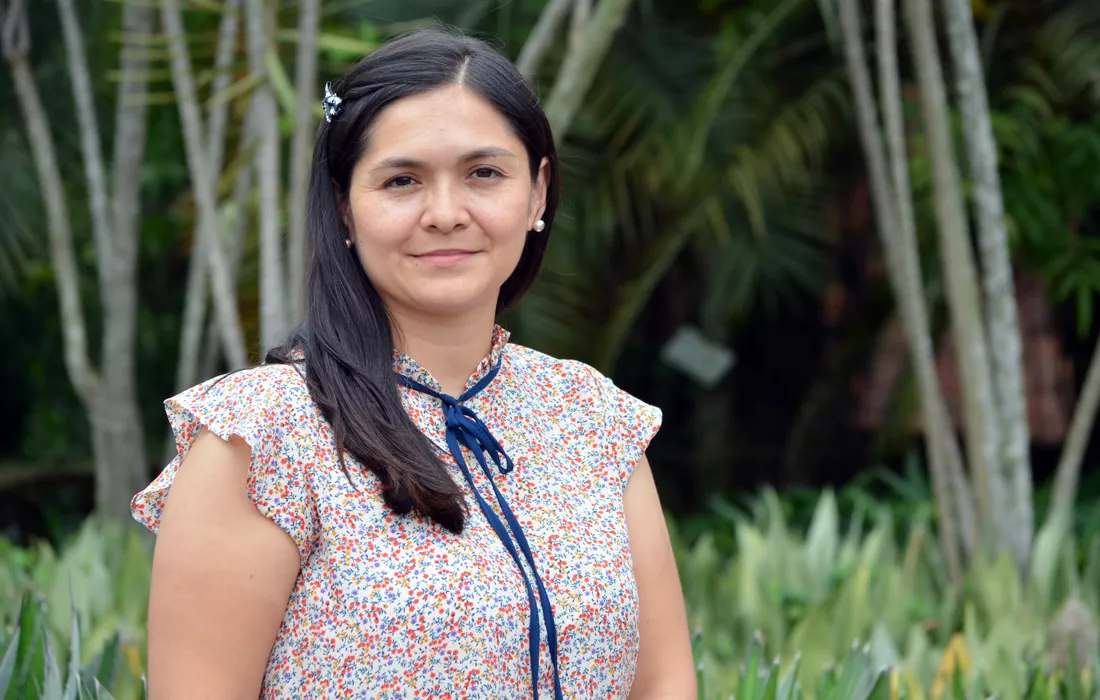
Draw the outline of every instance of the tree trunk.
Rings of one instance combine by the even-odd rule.
[[[28,66],[29,35],[21,1],[12,4],[5,19],[3,43],[30,138],[39,182],[47,209],[52,262],[60,299],[67,371],[91,421],[96,487],[95,510],[110,519],[129,519],[129,500],[147,481],[145,447],[135,388],[136,267],[140,208],[140,172],[146,136],[146,107],[140,97],[146,90],[147,60],[122,49],[117,100],[113,188],[108,192],[83,35],[72,0],[59,0],[58,5],[75,105],[89,200],[103,318],[103,374],[97,373],[87,355],[87,338],[79,295],[79,281],[66,202],[48,122]],[[130,4],[123,9],[123,36],[147,35],[152,33],[153,17],[149,9]]]
[[[148,483],[147,465],[141,418],[136,398],[133,393],[127,394],[122,387],[107,386],[103,392],[93,399],[89,408],[94,456],[96,509],[99,514],[118,520],[129,520],[131,498]]]
[[[214,64],[214,75],[210,92],[211,96],[221,95],[229,88],[233,81],[234,61],[238,53],[238,39],[241,9],[241,0],[223,0],[216,44]],[[220,173],[224,163],[224,155],[227,142],[226,134],[229,116],[230,101],[222,100],[210,108],[209,121],[206,125],[208,138],[207,147],[209,160],[215,173]]]
[[[543,57],[553,42],[553,38],[559,26],[565,18],[573,4],[574,0],[549,0],[543,9],[535,25],[522,48],[516,62],[516,66],[520,73],[529,81],[533,80]]]
[[[87,351],[87,335],[80,297],[80,283],[76,265],[67,202],[58,166],[56,152],[49,126],[49,116],[44,109],[27,60],[30,49],[30,39],[25,10],[25,0],[8,0],[0,39],[13,81],[17,100],[25,127],[46,212],[51,262],[58,294],[66,371],[78,395],[88,408],[88,399],[98,394],[102,382],[91,363]]]
[[[856,0],[839,0],[838,8],[846,61],[855,103],[861,142],[867,163],[872,203],[876,216],[878,231],[887,265],[888,278],[896,298],[919,382],[923,415],[928,426],[936,426],[936,396],[940,395],[938,383],[934,378],[929,387],[924,364],[931,351],[931,340],[921,287],[917,249],[904,250],[907,243],[912,244],[903,234],[898,208],[905,195],[900,189],[901,182],[893,182],[888,168],[883,139],[878,119],[869,71],[867,67]],[[943,449],[931,449],[930,467],[940,519],[938,530],[948,578],[957,585],[961,577],[954,504],[946,490],[948,481],[944,461],[946,453]],[[884,8],[880,2],[879,11],[880,44],[892,34],[892,6]],[[883,100],[885,106],[892,111],[891,97],[888,93]],[[896,68],[887,63],[883,70],[893,73]]]
[[[252,191],[252,167],[241,167],[237,173],[237,177],[231,197],[221,205],[218,214],[219,233],[229,273],[229,285],[235,289],[248,219],[247,209]],[[196,382],[213,376],[217,371],[217,359],[222,356],[223,342],[216,314],[205,319],[206,328],[188,329],[193,335],[186,336],[201,345],[181,357],[181,363],[177,380],[182,374],[183,361],[187,361],[187,369],[193,372],[194,380],[186,383],[180,390],[193,386]],[[177,452],[174,435],[169,432],[164,443],[162,462],[170,461]],[[250,107],[241,130],[246,134],[251,132],[255,109]],[[197,259],[192,262],[191,270],[206,267],[205,259]],[[243,140],[239,147],[243,154],[253,147],[250,140]],[[226,364],[232,367],[231,359],[226,355]],[[198,308],[203,309],[206,303],[203,299]],[[204,320],[201,316],[195,321],[201,324]],[[200,255],[196,249],[192,257]]]
[[[615,36],[622,25],[632,4],[632,0],[601,0],[596,7],[580,42],[567,53],[546,103],[546,112],[556,139],[563,139],[593,80]]]
[[[199,232],[204,240],[213,290],[213,301],[227,362],[232,370],[247,366],[246,346],[239,319],[235,287],[232,282],[226,257],[219,238],[216,203],[215,176],[209,165],[205,145],[202,138],[202,121],[198,105],[190,59],[177,0],[160,0],[162,24],[168,40],[172,76],[183,132],[186,157],[196,204]]]
[[[979,514],[979,542],[994,542],[997,547],[1009,543],[1004,537],[1012,533],[1005,528],[1005,513],[1008,506],[1008,491],[997,469],[1001,441],[988,360],[989,356],[973,251],[971,245],[950,129],[947,100],[936,41],[930,0],[905,0],[911,50],[917,73],[922,113],[927,136],[941,257],[946,279],[946,294],[957,347],[968,460],[975,481]]]
[[[1074,507],[1082,460],[1090,440],[1100,404],[1100,342],[1098,342],[1093,353],[1067,435],[1064,442],[1056,473],[1051,504],[1045,523],[1049,526],[1060,513],[1065,517],[1065,522],[1071,522],[1071,517]]]
[[[116,263],[116,255],[111,237],[112,226],[99,129],[85,49],[83,36],[72,0],[57,0],[60,21],[69,69],[68,77],[73,93],[75,108],[75,116],[80,136],[84,170],[87,183],[92,235],[96,254],[98,278],[101,296],[111,283],[111,269]]]
[[[228,206],[227,215],[223,217],[223,227],[226,231],[224,242],[228,249],[229,265],[232,283],[235,285],[242,255],[245,236],[250,223],[250,213],[249,202],[253,189],[252,169],[246,167],[239,171],[232,198]],[[199,365],[201,377],[211,376],[217,371],[216,366],[221,347],[220,337],[212,327],[208,330]],[[252,122],[251,115],[246,118],[246,131],[250,131]]]
[[[286,291],[281,234],[281,204],[279,196],[280,167],[279,158],[280,142],[278,120],[278,109],[267,75],[265,55],[269,49],[269,33],[267,27],[267,10],[265,0],[246,0],[246,43],[251,74],[265,78],[254,94],[257,132],[259,142],[255,154],[255,166],[260,199],[259,213],[260,265],[260,355],[282,342],[287,332]]]
[[[306,225],[309,181],[312,163],[312,145],[316,127],[314,108],[318,101],[315,91],[317,79],[317,38],[320,20],[320,0],[300,0],[295,82],[297,105],[290,155],[289,219],[287,264],[289,269],[289,312],[291,320],[303,318],[306,311]]]
[[[592,0],[575,0],[572,12],[569,33],[569,46],[574,48],[583,38],[583,34],[591,15],[591,4]]]
[[[116,96],[111,211],[113,262],[110,266],[106,286],[101,290],[104,312],[104,330],[102,368],[105,381],[104,403],[111,403],[111,408],[96,408],[105,415],[93,419],[93,430],[98,421],[105,421],[109,448],[107,458],[97,455],[97,479],[111,479],[110,489],[98,490],[97,508],[111,517],[128,518],[131,497],[147,484],[149,465],[137,396],[136,371],[138,295],[137,270],[140,249],[141,177],[147,139],[147,104],[143,96],[147,93],[149,61],[143,53],[128,51],[124,46],[121,52],[119,78]],[[155,9],[137,4],[126,4],[123,10],[124,35],[149,37],[154,34],[156,23]]]
[[[181,340],[175,387],[176,391],[182,391],[199,380],[198,367],[208,300],[208,266],[209,252],[206,239],[197,226],[193,236],[194,244],[187,279],[181,334]],[[219,26],[215,60],[215,76],[211,92],[216,95],[228,88],[232,78],[231,65],[236,53],[240,0],[226,0]],[[224,100],[212,108],[208,126],[207,158],[213,173],[220,173],[223,166],[225,147],[225,134],[228,115],[229,102]],[[174,454],[174,437],[171,441]]]
[[[909,162],[897,59],[897,44],[895,0],[876,0],[876,33],[878,37],[879,76],[882,93],[880,101],[885,128],[890,181],[895,199],[896,224],[894,229],[898,269],[898,282],[906,288],[904,292],[910,351],[921,397],[922,416],[929,449],[930,470],[939,508],[947,511],[956,523],[964,554],[967,558],[973,553],[976,537],[973,498],[966,479],[961,453],[952,428],[936,369],[935,353],[925,300],[909,171]]]
[[[1029,436],[1023,375],[1021,339],[1009,250],[996,144],[994,140],[978,43],[969,0],[944,0],[943,5],[968,157],[977,227],[977,241],[980,252],[995,405],[1000,425],[1001,451],[997,470],[1006,490],[1004,521],[1012,529],[1001,533],[1023,571],[1029,558],[1034,528]]]

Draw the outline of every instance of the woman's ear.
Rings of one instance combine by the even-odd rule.
[[[544,157],[541,162],[534,182],[532,186],[532,203],[528,226],[528,230],[533,230],[536,221],[542,218],[546,208],[546,203],[550,174],[550,166],[548,158]]]
[[[334,195],[337,202],[339,214],[349,239],[354,239],[354,234],[350,212],[350,208],[348,200],[343,194],[341,189],[334,180],[332,184]]]

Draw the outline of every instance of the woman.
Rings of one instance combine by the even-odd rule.
[[[696,690],[682,594],[645,448],[659,427],[661,412],[623,392],[591,368],[512,344],[494,318],[521,298],[538,273],[558,202],[558,165],[551,130],[536,96],[508,61],[479,40],[426,30],[391,42],[365,58],[327,92],[315,150],[309,209],[308,322],[262,365],[201,384],[165,402],[180,454],[132,503],[135,518],[158,533],[149,607],[149,687],[152,700],[256,698],[694,698]]]

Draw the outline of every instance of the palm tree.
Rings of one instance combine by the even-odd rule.
[[[524,341],[555,354],[583,359],[609,373],[665,280],[686,270],[697,282],[679,290],[689,295],[681,318],[665,319],[665,327],[698,322],[721,342],[735,319],[757,308],[776,311],[823,284],[829,260],[819,213],[822,187],[816,175],[847,117],[844,77],[833,60],[819,60],[829,52],[815,4],[810,0],[787,0],[778,4],[760,1],[724,15],[722,31],[708,36],[670,20],[637,13],[620,35],[561,150],[566,176],[566,198],[542,277],[510,322]]]

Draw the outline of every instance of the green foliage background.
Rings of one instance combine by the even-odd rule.
[[[1076,670],[1055,655],[1059,614],[1077,611],[1094,637],[1100,600],[1100,480],[1090,451],[1071,533],[1039,540],[1029,573],[1021,582],[1004,560],[978,563],[958,591],[947,586],[934,542],[936,517],[909,424],[916,404],[907,375],[891,399],[882,429],[870,435],[850,426],[853,380],[865,369],[893,312],[863,193],[866,185],[844,70],[823,0],[638,0],[561,147],[566,195],[541,280],[518,310],[504,319],[517,341],[556,355],[590,361],[628,390],[665,409],[666,423],[650,454],[670,518],[693,626],[704,697],[752,698],[1099,698],[1095,663]],[[0,386],[0,503],[9,539],[0,539],[0,604],[0,697],[22,697],[32,685],[58,697],[96,697],[95,676],[118,698],[140,697],[149,561],[138,531],[82,519],[91,506],[89,430],[63,367],[57,303],[44,240],[44,218],[18,113],[0,109]],[[1097,334],[1094,308],[1100,272],[1100,5],[1085,0],[1044,3],[976,2],[1016,267],[1040,275],[1079,380]],[[166,429],[160,401],[173,393],[184,283],[191,255],[194,209],[163,48],[157,46],[143,184],[138,355],[140,399],[155,474]],[[439,0],[329,0],[320,44],[322,82],[390,34],[430,18],[490,36],[514,59],[543,3]],[[53,2],[30,3],[35,71],[50,113],[72,209],[91,334],[96,333],[94,256],[68,78]],[[700,388],[660,359],[663,342],[685,324],[736,350],[739,364],[716,388]],[[81,6],[101,124],[111,124],[119,4],[87,1]],[[240,277],[241,307],[250,341],[256,342],[258,269],[250,233]],[[196,2],[186,17],[195,57],[209,61],[218,17]],[[1038,516],[1042,520],[1057,446],[1035,450]],[[915,127],[911,170],[918,201],[927,203],[931,174]],[[938,265],[923,268],[938,328],[944,321]],[[924,259],[935,261],[932,209],[918,211]],[[563,55],[556,46],[535,82],[545,95]],[[828,299],[839,287],[847,300],[839,319],[825,319]],[[292,66],[295,33],[279,33],[282,65]],[[0,104],[15,104],[7,74],[0,76]],[[279,25],[293,28],[296,9],[282,2]],[[85,687],[67,683],[82,668]],[[275,83],[284,104],[290,84]]]

